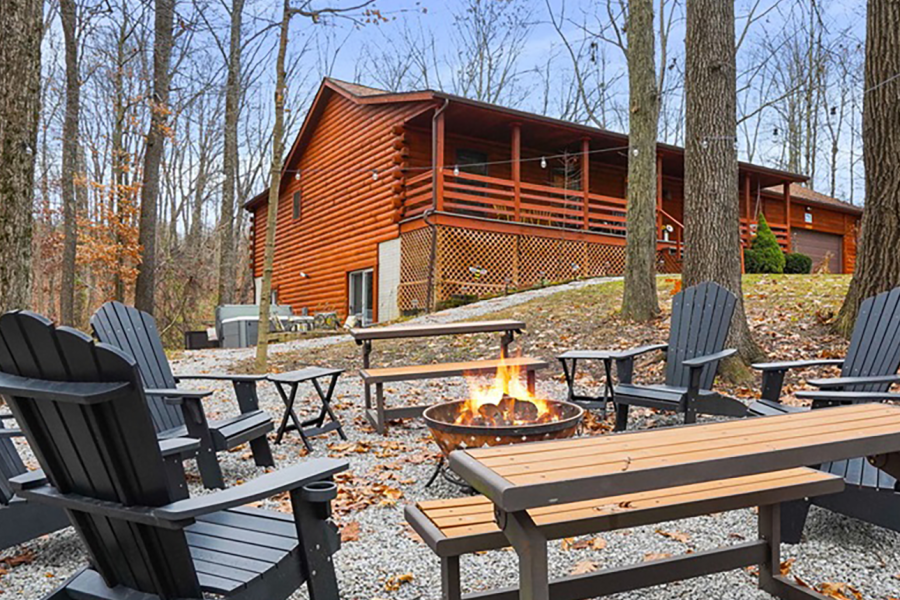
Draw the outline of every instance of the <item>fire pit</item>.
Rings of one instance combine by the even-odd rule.
[[[424,419],[443,454],[448,457],[452,450],[572,437],[583,416],[583,409],[577,405],[563,401],[518,399],[506,395],[498,404],[485,403],[477,407],[476,412],[472,411],[472,400],[457,400],[432,406],[424,411]]]
[[[537,398],[519,379],[517,369],[501,367],[490,386],[480,387],[473,378],[468,378],[470,386],[470,397],[465,400],[450,401],[431,406],[424,411],[423,417],[442,453],[442,457],[437,470],[427,485],[431,484],[442,469],[445,459],[455,449],[473,448],[573,437],[585,411],[581,407],[569,402]],[[454,483],[460,483],[444,469],[444,477]]]

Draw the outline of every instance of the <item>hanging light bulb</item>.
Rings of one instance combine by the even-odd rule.
[[[460,172],[458,165],[455,165],[453,171],[453,175],[456,177],[458,177]]]
[[[541,157],[540,164],[541,168],[546,169],[547,165],[547,161],[546,161],[545,157]]]
[[[373,169],[372,172],[372,179],[373,181],[377,181],[378,179],[378,174],[377,169]]]
[[[295,171],[294,179],[297,181],[299,181],[301,177],[301,175],[299,169],[296,173]]]

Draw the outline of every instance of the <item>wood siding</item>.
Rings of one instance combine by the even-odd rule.
[[[330,95],[306,145],[295,164],[286,165],[285,183],[280,196],[276,230],[273,284],[279,303],[289,304],[297,314],[305,307],[309,312],[336,311],[342,319],[347,315],[348,273],[360,269],[375,268],[374,287],[377,291],[377,259],[379,242],[398,237],[399,231],[394,216],[391,168],[395,167],[392,128],[428,105],[419,102],[399,104],[359,105],[335,93]],[[257,206],[254,214],[252,263],[255,278],[262,275],[267,202]],[[292,195],[300,190],[302,207],[301,219],[293,219]],[[372,169],[378,169],[378,179],[373,180]],[[294,172],[299,168],[301,177],[297,181]],[[373,297],[373,304],[377,308],[377,297]]]

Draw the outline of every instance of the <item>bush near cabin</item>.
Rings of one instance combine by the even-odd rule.
[[[789,253],[785,255],[785,261],[784,274],[810,274],[812,270],[812,266],[813,262],[810,256],[800,253]]]
[[[750,273],[757,273],[780,274],[784,272],[786,260],[781,248],[764,215],[760,213],[756,235],[751,242],[750,248],[745,250],[745,272]]]

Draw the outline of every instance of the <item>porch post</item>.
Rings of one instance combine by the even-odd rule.
[[[434,150],[432,158],[433,166],[433,179],[432,183],[435,196],[434,209],[437,211],[443,211],[444,197],[444,183],[443,168],[445,148],[445,118],[443,110],[436,115],[433,128],[433,146]]]
[[[520,221],[521,201],[521,124],[517,122],[512,124],[511,137],[511,148],[512,174],[514,193],[514,219],[516,222]]]
[[[749,243],[750,235],[750,228],[751,224],[754,220],[755,215],[752,214],[751,199],[751,191],[750,178],[749,174],[745,173],[743,179],[743,193],[747,223],[746,230],[746,239],[741,240]],[[745,238],[745,234],[742,234],[741,238]]]
[[[589,157],[590,147],[590,139],[586,137],[582,139],[582,157],[581,161],[582,173],[583,213],[583,227],[585,230],[589,229],[589,217],[590,171]]]
[[[791,231],[791,198],[790,183],[783,183],[783,194],[785,202],[786,228],[786,251],[790,253],[792,248]]]
[[[662,157],[659,153],[657,156],[656,168],[657,180],[657,208],[656,212],[657,216],[657,230],[656,234],[657,240],[661,238],[663,222],[662,212],[663,210],[663,188]]]

